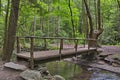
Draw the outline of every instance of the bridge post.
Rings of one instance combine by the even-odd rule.
[[[84,47],[85,49],[86,40],[85,38],[84,41]]]
[[[63,39],[60,39],[60,48],[59,49],[60,59],[61,61],[61,51],[63,48]]]
[[[20,53],[20,41],[18,36],[17,39],[17,53]]]
[[[79,39],[75,40],[75,51],[77,51],[78,44],[78,40]]]
[[[47,46],[46,37],[44,40],[44,46],[45,50],[47,50]]]
[[[30,68],[33,69],[34,69],[34,53],[33,55],[34,51],[34,37],[30,37],[31,42],[30,45]]]
[[[63,39],[60,39],[60,45],[59,52],[61,55],[61,51],[63,48]]]

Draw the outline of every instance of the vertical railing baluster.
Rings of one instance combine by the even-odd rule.
[[[60,59],[61,61],[61,52],[63,48],[63,39],[60,39],[60,48],[59,49]]]
[[[60,39],[60,43],[59,54],[61,54],[61,50],[63,49],[63,39]]]
[[[44,38],[44,49],[47,50],[47,45],[46,38]]]
[[[76,39],[75,42],[75,51],[77,51],[78,45],[78,39]]]
[[[85,38],[84,41],[84,47],[85,49],[86,40]]]
[[[89,46],[90,39],[87,39],[88,49],[89,51],[90,48],[90,44]]]
[[[61,51],[63,48],[63,39],[61,39]]]

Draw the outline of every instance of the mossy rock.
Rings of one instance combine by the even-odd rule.
[[[91,60],[89,61],[97,59],[97,56],[98,52],[96,51],[92,51],[94,52],[90,52],[86,54],[82,55],[82,59]]]

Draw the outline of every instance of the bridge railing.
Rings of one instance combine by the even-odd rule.
[[[42,39],[44,42],[44,47],[46,50],[47,46],[47,41],[45,41],[49,39],[52,40],[50,39],[54,40],[52,39],[59,40],[59,54],[61,55],[63,47],[64,47],[64,41],[66,40],[70,40],[74,41],[74,48],[76,52],[78,49],[78,44],[81,39],[82,41],[83,39],[84,43],[83,45],[84,49],[87,42],[93,40],[91,41],[96,41],[97,43],[97,40],[93,39],[84,39],[74,38],[70,38],[56,37],[43,37],[31,36],[17,37],[19,36],[16,37],[17,41],[16,39],[17,45],[17,53],[20,53],[21,51],[20,43],[20,39],[24,38],[22,39],[28,38],[30,41],[30,53],[31,61],[30,59],[31,67],[32,68],[33,68],[34,60],[33,61],[34,57],[34,47],[35,39]],[[88,50],[90,48],[88,45]],[[96,47],[97,49],[97,46]]]
[[[85,49],[86,44],[87,46],[88,41],[96,41],[97,44],[97,40],[95,39],[85,39],[75,38],[71,38],[57,37],[44,37],[30,36],[22,36],[18,37],[17,35],[16,39],[17,45],[17,53],[20,53],[21,52],[20,39],[22,39],[23,37],[23,39],[27,38],[30,39],[30,52],[33,47],[34,50],[34,42],[35,44],[34,40],[37,39],[42,39],[44,42],[44,48],[46,51],[47,47],[47,41],[48,39],[53,40],[59,40],[59,44],[60,42],[59,47],[59,52],[60,54],[62,49],[63,49],[65,39],[66,40],[70,40],[74,42],[74,47],[75,51],[77,51],[79,42],[81,40],[83,40],[83,44],[84,42],[83,46]],[[88,46],[87,48],[89,49],[91,47]],[[96,43],[96,47],[97,49],[97,45]]]

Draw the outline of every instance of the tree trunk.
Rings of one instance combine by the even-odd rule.
[[[118,6],[120,9],[120,0],[117,0]]]
[[[33,29],[33,36],[37,35],[36,34],[36,16],[35,12],[36,10],[34,8],[34,18]]]
[[[19,6],[20,0],[12,0],[11,10],[9,19],[9,23],[7,31],[7,36],[5,41],[3,42],[6,42],[7,46],[5,45],[3,45],[3,49],[4,47],[3,51],[3,55],[2,60],[6,61],[10,61],[12,53],[14,49],[14,45],[16,33],[17,24],[18,16]]]
[[[85,8],[84,1],[82,0],[82,13],[83,25],[85,27],[84,30],[85,34],[85,38],[88,38],[88,21],[86,13],[85,9],[86,10]]]
[[[51,36],[50,35],[50,17],[48,15],[47,20],[47,28],[48,26],[47,31],[47,37]],[[50,11],[50,0],[48,0],[48,14]]]
[[[68,4],[70,12],[71,18],[72,28],[73,32],[73,36],[71,37],[75,38],[76,37],[75,34],[75,28],[74,23],[72,10],[71,5],[71,1],[69,0],[69,4]]]
[[[42,14],[43,16],[43,11],[41,7],[40,9],[40,30],[43,31],[43,17]],[[43,1],[41,0],[40,0],[41,2]]]
[[[9,10],[10,0],[8,0],[6,12],[5,21],[4,36],[4,41],[3,46],[4,44],[3,48],[3,52],[7,50],[5,49],[7,45],[7,37],[8,31],[7,33],[8,26],[8,22]]]
[[[0,15],[1,13],[2,9],[1,11],[2,5],[1,0],[0,1]]]
[[[57,37],[61,37],[59,36],[60,32],[60,15],[58,15],[57,24],[58,28],[57,26]],[[60,10],[60,6],[58,6],[58,10]],[[60,0],[57,1],[60,3]]]
[[[97,47],[98,43],[97,45],[97,40],[99,36],[103,31],[103,29],[101,27],[101,20],[100,7],[100,0],[97,1],[98,7],[97,5],[98,13],[98,29],[96,30],[93,29],[92,17],[91,16],[90,11],[87,4],[86,0],[84,0],[84,2],[86,9],[89,20],[90,27],[90,31],[89,35],[90,41],[89,39],[88,46],[91,47]]]
[[[95,13],[94,12],[95,16],[95,26],[97,30],[97,9],[96,0],[94,0],[94,1]]]
[[[84,2],[86,9],[87,15],[89,19],[90,29],[89,38],[93,38],[92,34],[93,36],[93,26],[92,19],[88,5],[86,0],[84,0]]]

